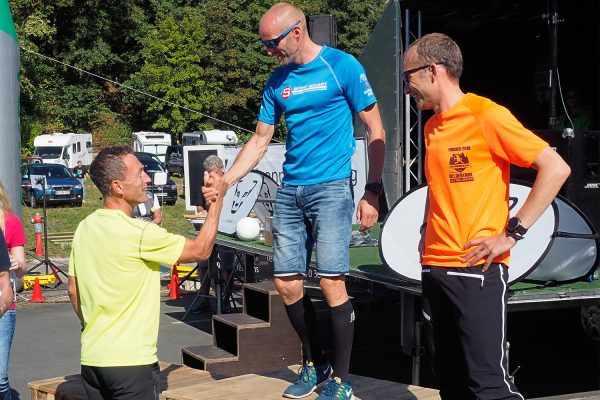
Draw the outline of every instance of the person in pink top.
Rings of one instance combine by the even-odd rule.
[[[22,278],[26,271],[25,251],[24,247],[26,240],[22,223],[20,219],[12,213],[12,208],[4,186],[0,182],[0,224],[10,257],[11,264],[10,269],[11,279],[14,283],[14,277]],[[11,345],[15,328],[16,316],[16,309],[14,300],[8,310],[0,319],[0,400],[10,400],[12,399],[8,376],[8,365]],[[13,290],[16,294],[16,289],[13,285]]]

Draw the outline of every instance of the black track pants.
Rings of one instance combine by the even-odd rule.
[[[435,349],[435,371],[440,381],[440,394],[443,400],[458,399],[496,400],[507,399],[523,400],[522,396],[508,377],[508,370],[506,352],[506,316],[508,268],[503,264],[495,263],[483,274],[481,266],[462,268],[424,267],[422,274],[423,293],[424,301],[429,304],[433,329]]]

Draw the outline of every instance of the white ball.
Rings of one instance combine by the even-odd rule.
[[[254,218],[249,217],[245,217],[236,222],[236,234],[241,240],[248,241],[254,240],[258,238],[260,229],[258,220]]]

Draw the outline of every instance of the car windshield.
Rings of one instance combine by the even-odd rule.
[[[36,147],[34,153],[34,155],[40,157],[44,159],[50,159],[61,158],[63,148],[59,146],[45,146],[41,147]]]
[[[143,151],[146,152],[153,154],[159,155],[165,155],[167,149],[167,145],[157,144],[147,144],[143,146]]]
[[[145,157],[141,157],[139,159],[142,164],[143,164],[145,172],[162,172],[165,170],[164,169],[160,163],[155,160],[151,158]]]
[[[68,178],[72,177],[70,171],[65,167],[61,165],[36,165],[31,167],[30,172],[31,175],[44,175],[49,178]]]

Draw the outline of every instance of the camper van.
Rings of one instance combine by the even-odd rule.
[[[234,131],[214,130],[207,130],[209,131],[204,131],[184,132],[182,138],[182,143],[184,146],[189,145],[219,145],[217,144],[226,145],[236,145],[238,141],[237,136]]]
[[[135,152],[144,152],[153,154],[157,156],[164,165],[165,161],[166,148],[171,144],[171,135],[163,132],[149,132],[144,131],[140,132],[132,132],[133,140],[133,147]]]
[[[34,143],[35,148],[33,156],[42,158],[43,163],[52,164],[61,164],[72,170],[76,166],[78,161],[82,161],[83,166],[89,166],[93,158],[92,135],[88,134],[64,133],[54,133],[50,134],[45,134],[35,137]]]

